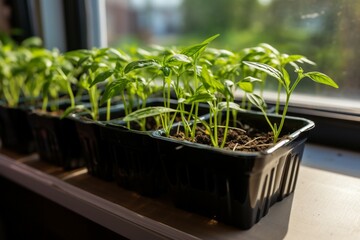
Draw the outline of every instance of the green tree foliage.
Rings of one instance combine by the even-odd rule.
[[[253,22],[253,18],[249,13],[256,11],[259,6],[258,2],[253,0],[224,0],[220,1],[214,0],[199,0],[195,1],[189,0],[184,0],[183,7],[185,24],[184,31],[188,33],[195,33],[203,35],[207,35],[215,33],[223,33],[230,30],[239,30],[252,27]]]
[[[227,47],[234,50],[266,42],[283,52],[301,53],[318,63],[316,68],[329,74],[342,84],[344,91],[357,98],[360,87],[360,75],[357,69],[359,65],[358,57],[360,50],[357,46],[360,41],[360,36],[358,32],[360,28],[360,1],[342,0],[337,1],[321,0],[306,0],[302,1],[290,0],[225,0],[221,1],[213,0],[184,0],[183,4],[184,24],[184,33],[199,37],[208,34],[218,33],[222,34],[222,39],[218,41],[219,45]],[[335,94],[330,90],[326,90],[320,86],[316,88],[311,87],[310,83],[304,83],[299,90],[306,93]]]

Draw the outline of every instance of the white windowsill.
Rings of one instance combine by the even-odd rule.
[[[314,239],[360,239],[360,200],[360,153],[325,147],[311,144],[307,144],[305,149],[296,187],[294,194],[271,207],[269,213],[248,231],[244,231],[218,223],[213,225],[209,219],[174,208],[163,201],[142,197],[121,189],[114,184],[95,179],[88,175],[84,169],[54,176],[50,171],[39,170],[39,166],[44,169],[44,164],[37,160],[37,156],[33,155],[15,160],[3,154],[0,154],[0,175],[5,177],[100,224],[123,236],[133,239],[160,239],[164,237],[174,239]],[[101,196],[90,188],[82,188],[81,178],[103,190],[108,189],[110,194]],[[134,201],[140,206],[134,205]]]

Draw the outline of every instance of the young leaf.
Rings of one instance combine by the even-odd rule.
[[[247,93],[246,95],[248,100],[254,105],[260,109],[263,110],[267,109],[266,108],[266,104],[263,98],[260,96],[256,94],[252,93]]]
[[[186,48],[185,49],[181,51],[181,54],[191,57],[198,53],[203,49],[205,49],[203,48],[209,44],[207,43],[202,43],[200,44],[196,44]]]
[[[290,77],[286,69],[284,68],[282,68],[282,72],[284,77],[284,81],[286,89],[289,89],[290,83]]]
[[[294,55],[282,54],[281,56],[283,65],[285,65],[291,62],[299,61],[301,59],[305,57],[301,55]]]
[[[327,85],[332,87],[336,88],[340,87],[334,82],[336,81],[333,80],[328,76],[322,73],[318,72],[307,72],[309,73],[305,73],[304,76],[308,77],[314,81],[321,84]]]
[[[153,59],[149,59],[151,60],[142,60],[134,61],[126,65],[124,69],[124,73],[126,74],[133,70],[141,68],[154,67],[159,68],[160,66],[158,62],[157,64],[157,61]]]
[[[207,102],[211,101],[216,100],[216,97],[212,94],[206,91],[196,91],[193,95],[186,99],[185,103],[190,104],[196,102]]]
[[[104,72],[103,72],[97,75],[94,80],[90,85],[91,88],[93,86],[100,82],[102,82],[109,78],[114,72],[115,71],[109,70]]]
[[[130,121],[134,121],[149,117],[171,112],[176,112],[176,110],[170,108],[159,106],[156,107],[148,107],[137,110],[127,115],[123,120],[127,122]]]
[[[217,35],[214,35],[203,41],[203,43],[209,44],[211,42],[215,39],[221,35],[219,34],[215,34]]]
[[[274,68],[269,65],[261,63],[255,62],[253,62],[243,61],[243,63],[252,68],[254,68],[258,70],[262,71],[282,82],[283,77],[282,73],[278,70]]]
[[[233,102],[229,102],[229,109],[232,109],[238,111],[246,111],[242,108],[241,108],[239,104]],[[225,102],[220,102],[219,104],[218,102],[217,108],[220,112],[221,111],[227,108],[227,103]]]
[[[203,83],[205,88],[208,89],[212,88],[212,89],[221,91],[221,93],[224,89],[224,85],[219,81],[215,80],[211,73],[207,68],[205,64],[202,68],[201,73],[201,79]]]
[[[222,92],[226,97],[231,96],[233,99],[233,95],[232,88],[234,84],[235,83],[230,80],[227,79],[223,81],[225,82],[223,83],[225,88],[223,89],[226,91]]]
[[[129,57],[119,52],[117,49],[113,48],[109,48],[108,51],[110,53],[116,56],[118,60],[126,62],[127,62],[131,59]]]
[[[238,84],[238,85],[240,88],[241,89],[246,92],[251,93],[253,92],[253,84],[250,82],[244,81],[240,81]]]
[[[100,101],[100,105],[104,104],[106,101],[110,99],[116,95],[120,94],[122,92],[126,89],[127,85],[130,81],[129,79],[125,78],[120,78],[122,79],[117,79],[113,81],[107,85]]]
[[[176,54],[172,56],[165,62],[169,65],[178,65],[186,63],[191,63],[192,61],[192,59],[186,55],[182,54]]]
[[[259,46],[264,49],[270,50],[270,51],[276,55],[279,55],[280,54],[278,50],[269,44],[267,43],[261,43]]]
[[[90,56],[86,56],[81,58],[80,58],[77,64],[79,65],[77,66],[82,66],[84,62],[85,63],[89,58],[90,60]]]
[[[42,47],[43,42],[42,42],[41,38],[37,37],[31,37],[26,39],[20,44],[23,46],[29,48],[35,47],[39,48]]]
[[[210,37],[202,42],[203,43],[193,45],[189,47],[188,47],[181,51],[181,55],[182,54],[192,57],[196,55],[198,55],[197,56],[203,52],[208,44],[220,35],[221,34],[217,34],[215,35]]]

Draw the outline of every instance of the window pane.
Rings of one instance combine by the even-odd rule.
[[[300,84],[298,92],[317,95],[358,100],[360,95],[360,57],[360,49],[358,45],[360,41],[360,1],[348,0],[224,0],[131,0],[106,0],[109,45],[118,47],[136,43],[142,46],[149,43],[172,45],[196,43],[216,33],[221,33],[220,37],[213,42],[212,46],[236,51],[248,47],[253,47],[261,43],[268,43],[283,53],[303,55],[317,63],[316,67],[303,66],[306,71],[317,70],[325,73],[333,78],[341,88],[337,90],[328,87],[314,84],[311,80],[306,80]]]

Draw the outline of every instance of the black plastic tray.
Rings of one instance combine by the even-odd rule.
[[[310,129],[314,128],[314,123],[306,119],[288,117],[283,131],[290,134],[288,139],[281,141],[266,151],[261,152],[249,153],[228,151],[196,143],[175,140],[163,136],[163,130],[153,132],[152,136],[158,139],[158,148],[165,171],[170,193],[176,206],[188,210],[193,211],[243,229],[249,229],[268,213],[270,207],[290,194],[294,191],[300,162],[302,157],[304,146]],[[238,120],[264,130],[269,129],[261,113],[253,112],[238,112]],[[268,114],[271,120],[279,120],[278,116]]]

